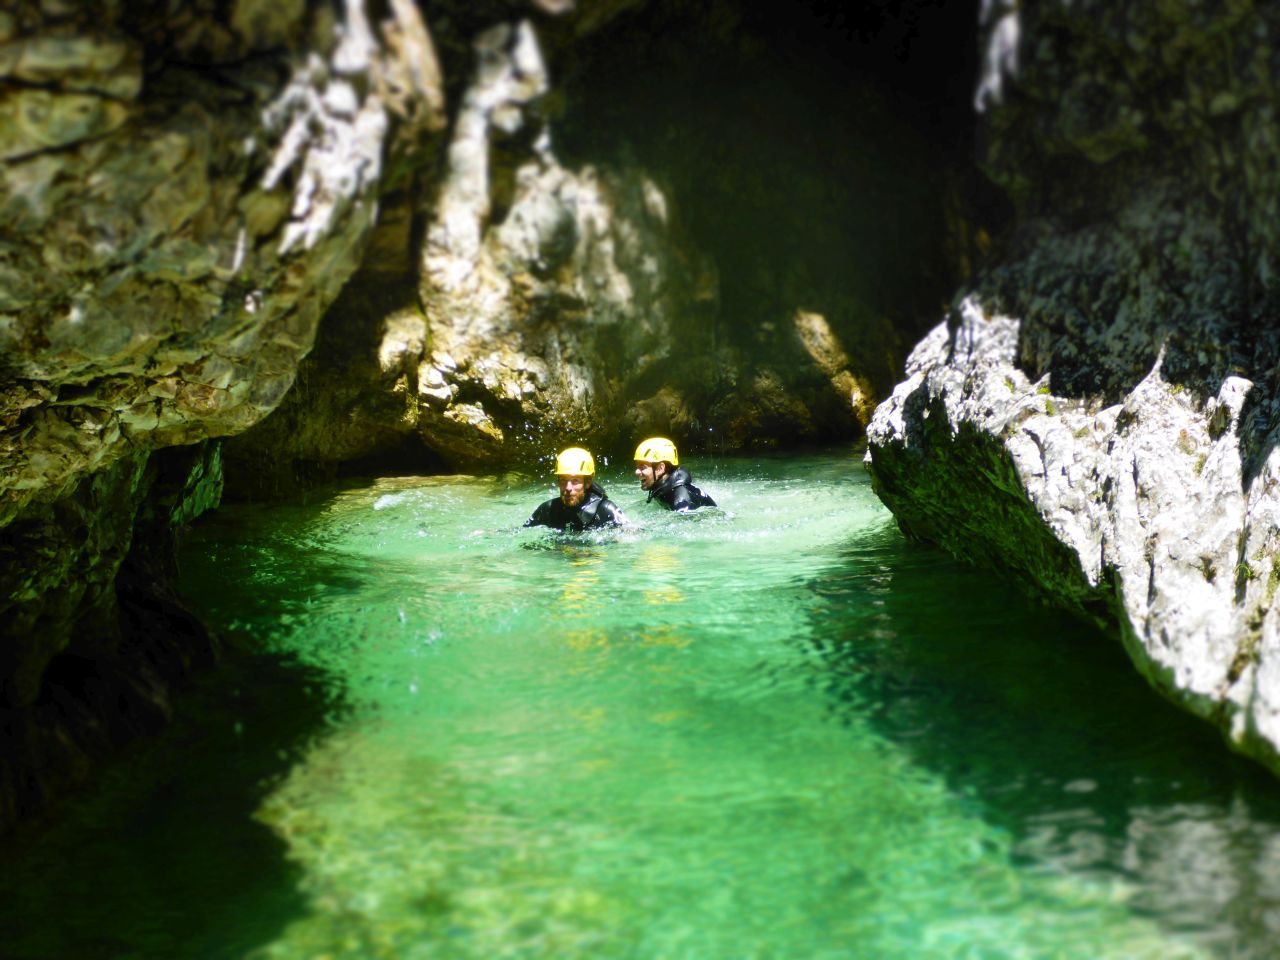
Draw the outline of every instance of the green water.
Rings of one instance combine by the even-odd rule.
[[[1273,956],[1280,914],[1280,786],[1146,690],[1115,644],[1022,599],[1005,585],[902,538],[872,493],[856,450],[801,457],[693,462],[696,478],[725,508],[682,518],[646,505],[625,470],[605,470],[602,481],[636,526],[583,539],[518,526],[551,487],[525,478],[407,478],[347,483],[298,506],[228,508],[193,530],[183,545],[184,590],[240,651],[194,695],[170,734],[134,749],[85,796],[16,836],[0,863],[0,955],[16,957],[505,958],[1136,958]]]

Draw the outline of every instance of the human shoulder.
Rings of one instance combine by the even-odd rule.
[[[561,502],[558,498],[553,498],[544,502],[537,507],[529,519],[525,522],[524,527],[546,525],[550,526],[557,525],[555,520],[557,504]]]
[[[693,483],[693,479],[687,468],[679,467],[673,479],[672,501],[671,505],[673,509],[683,512],[707,506],[713,507],[717,505],[713,499]]]
[[[596,510],[597,517],[602,518],[602,523],[608,525],[624,525],[628,522],[622,510],[611,500],[607,498],[601,498]]]

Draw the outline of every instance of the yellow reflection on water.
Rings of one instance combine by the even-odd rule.
[[[560,600],[562,609],[575,612],[585,611],[589,606],[599,605],[598,594],[600,575],[595,567],[601,562],[599,556],[584,554],[573,558],[571,570],[562,587]]]
[[[586,628],[566,630],[564,634],[565,643],[571,649],[581,652],[604,649],[610,645],[607,635],[600,629]]]
[[[646,544],[636,559],[636,569],[654,581],[652,585],[642,591],[645,604],[663,606],[681,603],[686,599],[684,594],[674,583],[666,582],[665,578],[671,577],[680,569],[681,561],[678,551],[673,545],[665,543]]]
[[[671,544],[662,542],[646,543],[642,548],[635,562],[636,569],[643,573],[658,574],[670,574],[680,569],[681,561],[677,549]]]
[[[667,647],[681,649],[690,645],[691,640],[687,632],[673,626],[660,626],[642,634],[642,646]]]
[[[669,585],[665,585],[657,588],[643,591],[645,602],[654,605],[662,605],[680,603],[686,598],[678,588]]]

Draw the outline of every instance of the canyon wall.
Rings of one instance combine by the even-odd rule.
[[[171,593],[173,531],[219,501],[222,459],[210,439],[242,431],[272,410],[289,390],[323,313],[360,262],[375,220],[388,157],[413,152],[444,126],[442,87],[429,36],[413,4],[392,3],[384,20],[371,24],[362,6],[244,1],[226,5],[20,3],[0,14],[0,496],[0,823],[11,820],[90,768],[93,756],[164,720],[171,686],[214,655],[216,644]]]
[[[874,415],[867,457],[877,491],[908,532],[1020,580],[1030,591],[1118,633],[1139,669],[1161,693],[1220,727],[1229,744],[1280,771],[1280,624],[1275,606],[1280,528],[1276,326],[1280,169],[1277,165],[1280,14],[1267,4],[1073,2],[1017,7],[986,3],[986,68],[977,89],[984,167],[1014,205],[1014,223],[986,265],[908,360],[906,378]]]
[[[901,101],[834,55],[814,56],[809,37],[761,39],[762,25],[734,4],[659,3],[575,27],[571,17],[486,25],[454,52],[450,123],[430,162],[418,164],[410,182],[386,196],[369,252],[329,314],[291,392],[270,418],[226,444],[225,458],[232,495],[271,496],[337,473],[413,467],[428,470],[545,469],[556,449],[575,442],[624,460],[642,435],[662,432],[687,449],[728,451],[860,437],[876,401],[894,384],[922,311],[944,303],[961,258],[952,248],[961,226],[945,205],[961,191],[932,145],[912,127],[921,108]],[[803,22],[816,15],[802,7],[785,14]]]

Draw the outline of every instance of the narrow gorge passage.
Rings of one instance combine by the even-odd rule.
[[[187,683],[215,658],[220,641],[185,611],[172,579],[174,542],[188,522],[225,501],[301,497],[310,486],[347,475],[533,470],[566,441],[616,456],[649,433],[669,435],[687,451],[730,452],[857,439],[917,333],[933,319],[964,263],[966,213],[947,204],[964,196],[976,6],[771,4],[432,2],[48,5],[26,0],[0,14],[0,148],[0,623],[0,830],[70,793],[131,739],[162,727]]]
[[[518,527],[548,487],[518,476],[354,479],[316,493],[306,505],[230,507],[195,528],[182,548],[183,586],[212,624],[256,658],[236,661],[170,735],[145,748],[103,789],[59,814],[60,825],[21,836],[0,869],[0,921],[9,957],[444,957],[1265,957],[1276,935],[1278,802],[1266,772],[1222,752],[1215,736],[1135,682],[1112,642],[1018,596],[1010,587],[903,538],[870,490],[858,448],[819,454],[691,461],[724,509],[681,518],[645,505],[628,471],[604,467],[601,482],[636,525],[582,539]]]
[[[1280,377],[1279,7],[1262,3],[943,0],[305,0],[20,0],[0,13],[0,958],[489,959],[1272,958],[1280,931]],[[589,447],[631,526],[599,536],[559,537],[519,524],[549,492],[547,464],[568,445]],[[680,518],[643,503],[628,464],[638,439],[669,436],[719,508]]]

